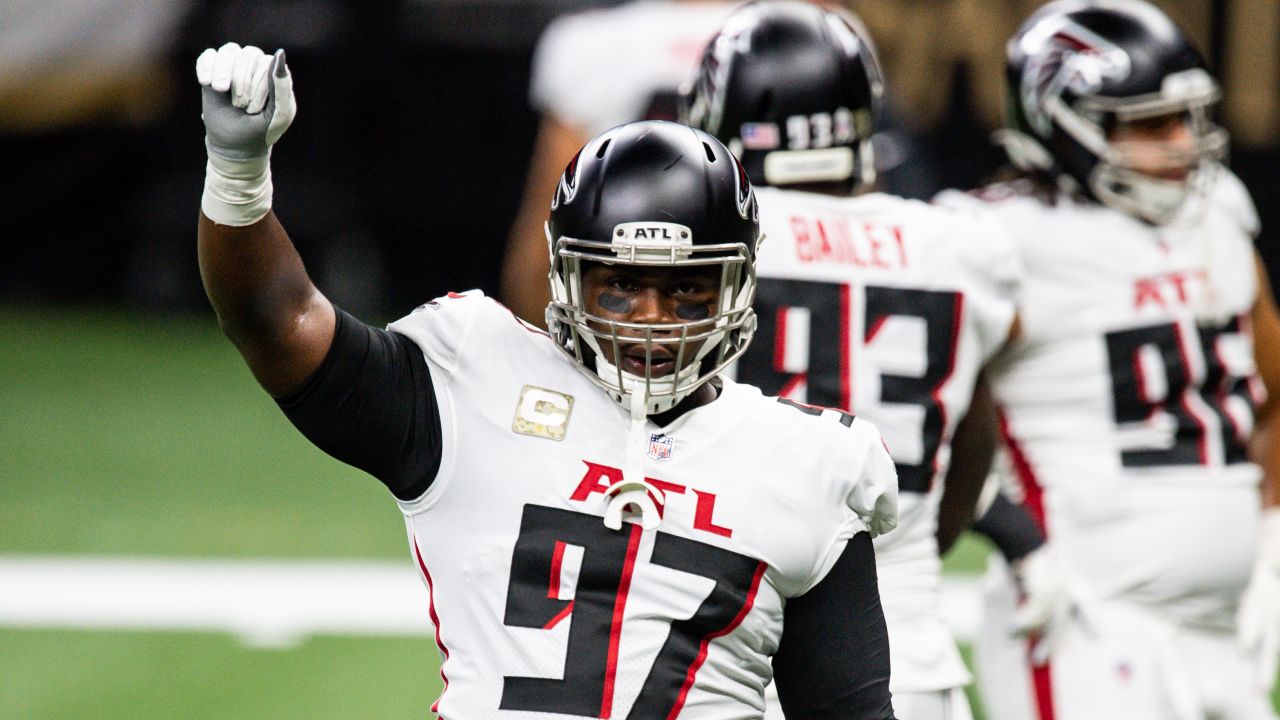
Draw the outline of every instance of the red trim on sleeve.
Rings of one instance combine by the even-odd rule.
[[[1044,665],[1031,667],[1032,683],[1039,720],[1055,720],[1055,715],[1052,696],[1051,664],[1047,661]]]
[[[1024,491],[1024,504],[1031,515],[1047,539],[1048,533],[1043,498],[1043,488],[1036,476],[1033,468],[1020,444],[1014,437],[1009,427],[1007,416],[1002,408],[997,408],[998,429]],[[1028,643],[1027,658],[1034,699],[1039,720],[1054,720],[1055,715],[1053,703],[1051,663],[1047,662],[1038,666],[1030,664],[1030,656],[1033,640]]]
[[[427,583],[429,616],[435,628],[435,642],[447,663],[449,652],[442,639],[440,622],[434,605],[434,583],[423,559],[415,535],[413,539],[414,552],[419,567]],[[445,662],[441,662],[440,673],[443,683],[443,688],[440,695],[432,705],[431,710],[437,713],[440,700],[447,691],[449,683],[445,670]]]
[[[997,408],[998,430],[1007,449],[1016,473],[1023,488],[1024,496],[1023,503],[1043,533],[1048,537],[1043,500],[1043,489],[1036,476],[1033,468],[1021,446],[1014,437],[1009,427],[1008,420],[1003,408]]]

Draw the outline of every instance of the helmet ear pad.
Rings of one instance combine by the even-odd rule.
[[[587,376],[626,406],[632,394],[643,393],[650,414],[668,410],[744,352],[754,331],[755,258],[759,240],[758,209],[749,179],[740,163],[714,138],[690,127],[661,121],[643,121],[613,128],[590,141],[569,164],[557,187],[547,225],[551,270],[549,277],[552,301],[548,309],[548,326],[555,342]],[[719,282],[715,312],[704,318],[690,318],[656,327],[593,315],[584,292],[584,271],[593,263],[634,266],[647,272],[694,267],[715,267]],[[644,376],[624,371],[607,360],[618,357],[621,340],[629,345],[644,344],[646,354]],[[682,361],[676,372],[661,376],[653,374],[653,349],[661,346]]]
[[[1143,0],[1113,0],[1105,5],[1059,0],[1043,7],[1027,20],[1007,45],[1007,129],[996,135],[1016,167],[1029,171],[1046,171],[1064,180],[1099,202],[1153,223],[1170,221],[1197,184],[1195,172],[1204,162],[1218,160],[1226,153],[1226,133],[1211,121],[1211,110],[1220,98],[1220,90],[1201,57],[1178,27],[1158,9]],[[1186,182],[1163,179],[1140,166],[1112,138],[1111,131],[1126,122],[1185,113],[1195,141],[1192,152],[1172,147],[1161,150],[1159,140],[1153,146],[1184,166]]]

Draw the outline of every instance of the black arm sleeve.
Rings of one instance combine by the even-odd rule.
[[[1045,543],[1045,535],[1025,508],[1014,503],[1002,494],[997,494],[989,509],[973,524],[973,530],[989,538],[1010,564],[1024,557]]]
[[[786,603],[781,645],[772,663],[783,712],[791,720],[894,720],[889,684],[890,664],[887,630],[879,595],[873,546],[869,534],[860,532],[852,538],[828,575],[809,592]]]
[[[311,442],[335,458],[369,473],[383,482],[398,499],[409,500],[420,496],[432,483],[441,461],[441,427],[434,389],[422,350],[406,336],[370,327],[335,306],[336,324],[334,340],[322,364],[300,389],[277,401],[287,417]]]

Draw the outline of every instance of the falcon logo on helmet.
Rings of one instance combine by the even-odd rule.
[[[1048,49],[1030,56],[1023,75],[1020,89],[1023,105],[1029,110],[1027,119],[1038,132],[1047,133],[1052,129],[1052,117],[1047,109],[1061,102],[1062,90],[1069,89],[1077,95],[1091,94],[1100,90],[1105,80],[1123,81],[1130,73],[1131,63],[1128,55],[1122,48],[1066,18],[1061,18],[1059,23],[1046,23],[1046,27],[1038,29],[1041,33],[1050,32],[1050,37],[1046,40],[1029,34],[1020,41],[1029,45],[1043,43]]]
[[[690,104],[683,113],[685,123],[703,130],[716,137],[720,137],[731,69],[736,57],[750,50],[750,32],[752,23],[745,18],[736,14],[729,17],[724,26],[705,48],[694,90],[683,99]]]
[[[566,204],[572,202],[577,192],[578,178],[578,164],[581,151],[580,149],[570,161],[560,179],[552,200],[551,209],[556,210],[562,202]]]
[[[744,219],[749,220],[758,224],[759,220],[758,213],[758,205],[755,201],[753,188],[743,165],[735,156],[733,160],[736,169],[735,178],[735,184],[738,213]]]

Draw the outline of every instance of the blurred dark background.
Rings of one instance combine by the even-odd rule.
[[[300,114],[273,157],[276,209],[321,288],[340,304],[371,321],[391,319],[445,290],[478,287],[495,293],[503,247],[521,194],[537,121],[527,99],[531,55],[540,32],[556,14],[616,3],[599,0],[168,0],[9,0],[0,6],[0,169],[0,303],[108,303],[159,309],[202,310],[207,307],[199,281],[194,238],[205,163],[193,61],[202,49],[230,39],[271,49],[287,48]],[[916,159],[894,189],[924,198],[944,187],[973,187],[994,171],[1002,159],[986,139],[1000,117],[1003,41],[1039,2],[1023,0],[848,0],[870,28],[884,58],[899,138]],[[1266,230],[1280,223],[1276,199],[1280,186],[1280,4],[1272,0],[1187,0],[1158,2],[1193,35],[1224,83],[1223,121],[1233,133],[1232,166],[1254,193]],[[1264,240],[1259,244],[1275,276],[1278,252]]]

